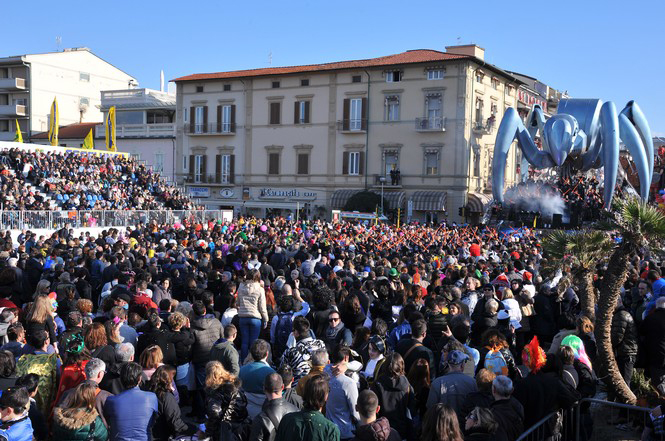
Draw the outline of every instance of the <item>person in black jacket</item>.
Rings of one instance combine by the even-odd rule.
[[[534,298],[534,308],[537,318],[531,321],[531,330],[538,338],[540,344],[550,343],[558,330],[556,325],[557,321],[555,313],[555,301],[556,294],[553,290],[546,286],[542,286],[539,293]]]
[[[284,385],[281,375],[277,373],[273,373],[266,376],[264,380],[264,392],[266,396],[266,400],[263,405],[261,413],[254,418],[251,429],[250,438],[253,441],[273,441],[280,423],[283,416],[287,414],[299,411],[299,409],[285,400],[282,396]]]
[[[166,441],[173,437],[177,437],[183,435],[191,435],[197,430],[194,426],[186,424],[182,419],[179,405],[173,393],[172,386],[176,371],[174,367],[166,365],[162,365],[153,374],[147,385],[147,390],[156,394],[158,399],[158,407],[159,411],[158,416],[152,428],[153,441]]]
[[[499,431],[505,434],[506,441],[514,441],[521,435],[524,430],[524,409],[521,403],[511,396],[513,392],[513,383],[507,376],[499,375],[493,381],[491,391],[494,400],[489,407],[493,414],[495,419],[499,425]]]
[[[158,345],[162,351],[164,357],[163,359],[163,363],[168,365],[177,366],[177,361],[175,345],[172,341],[172,337],[173,333],[162,328],[162,321],[157,313],[150,313],[148,316],[148,322],[146,331],[140,335],[137,342],[136,351],[140,355],[144,349],[151,345]]]
[[[624,307],[620,297],[612,319],[611,334],[611,341],[618,367],[627,385],[629,385],[632,377],[634,365],[637,357],[638,348],[637,329],[633,317]]]
[[[189,319],[179,312],[175,312],[170,315],[168,319],[168,323],[171,329],[171,342],[175,348],[177,373],[175,379],[176,384],[180,390],[181,388],[180,397],[188,395],[184,392],[195,389],[193,370],[191,365],[192,355],[191,345],[195,342],[195,337],[189,327]]]
[[[464,402],[461,407],[458,415],[461,426],[465,423],[464,418],[476,407],[489,408],[493,401],[492,388],[493,382],[496,377],[494,373],[486,369],[480,369],[476,375],[475,380],[476,378],[477,391],[467,394]]]
[[[384,369],[372,386],[372,389],[378,397],[380,407],[379,416],[387,418],[391,423],[391,427],[398,431],[402,439],[413,439],[413,421],[407,418],[407,411],[412,415],[416,415],[415,398],[413,389],[404,374],[404,361],[401,355],[397,353],[393,353],[386,360]]]

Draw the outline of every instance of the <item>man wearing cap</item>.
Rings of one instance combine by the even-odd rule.
[[[464,367],[470,358],[464,352],[457,350],[453,350],[448,353],[446,361],[447,361],[449,368],[448,372],[442,376],[435,379],[432,383],[427,402],[427,408],[431,408],[438,403],[442,403],[448,405],[459,414],[467,394],[477,391],[477,386],[473,377],[464,374]]]

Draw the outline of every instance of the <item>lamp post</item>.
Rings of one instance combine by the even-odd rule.
[[[384,184],[386,180],[386,177],[384,176],[380,176],[379,179],[381,183],[381,214],[383,217],[384,213]]]

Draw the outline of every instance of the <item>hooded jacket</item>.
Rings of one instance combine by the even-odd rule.
[[[371,388],[377,395],[379,401],[380,409],[379,416],[387,418],[392,422],[392,427],[399,432],[399,435],[404,439],[408,438],[412,429],[412,423],[407,417],[407,408],[412,415],[416,415],[415,401],[414,392],[406,377],[402,375],[396,378],[386,375],[381,375]]]
[[[191,321],[190,328],[194,335],[195,339],[192,349],[192,362],[195,364],[201,364],[210,361],[210,352],[215,343],[223,337],[223,329],[219,320],[213,317],[205,317],[198,317]]]
[[[66,409],[57,407],[53,413],[53,438],[62,441],[85,441],[89,440],[100,441],[106,441],[108,437],[108,432],[99,415],[95,409],[89,410],[81,408],[75,409]],[[92,433],[92,437],[88,436]]]
[[[396,430],[391,427],[389,421],[384,417],[382,417],[369,424],[358,426],[354,440],[355,441],[400,441],[402,438]]]

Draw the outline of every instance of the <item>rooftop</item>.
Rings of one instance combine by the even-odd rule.
[[[224,72],[193,74],[173,79],[178,82],[253,77],[290,74],[348,69],[359,69],[375,67],[432,62],[465,59],[476,60],[485,64],[484,61],[478,60],[474,57],[469,55],[450,53],[427,49],[416,49],[397,54],[390,55],[376,58],[308,65],[264,68]],[[491,65],[486,65],[505,75],[511,77],[511,75]]]
[[[76,123],[65,126],[60,126],[58,136],[59,139],[84,139],[88,134],[90,130],[93,130],[93,137],[94,135],[94,130],[95,126],[102,124],[101,122],[95,122],[91,123]],[[48,139],[48,132],[43,132],[35,135],[31,136],[32,139]]]

